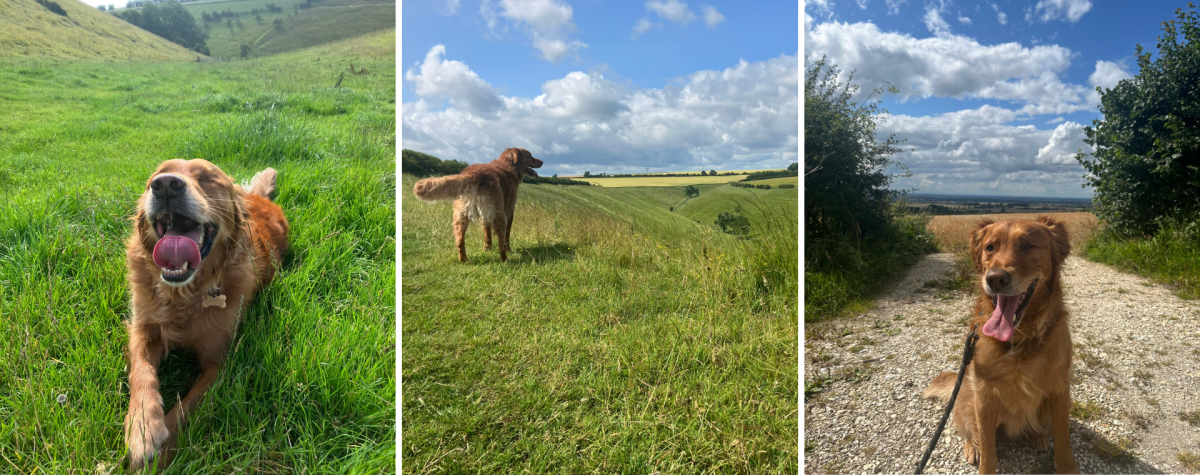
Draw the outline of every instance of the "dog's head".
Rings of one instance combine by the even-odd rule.
[[[134,219],[139,240],[160,271],[162,281],[171,286],[178,287],[189,284],[200,270],[209,254],[237,232],[243,218],[242,191],[231,179],[216,166],[202,159],[187,160],[173,159],[162,163],[148,180]]]
[[[977,228],[971,231],[971,255],[977,271],[981,274],[981,285],[985,292],[996,299],[996,307],[993,315],[983,327],[984,334],[1006,342],[1014,332],[1014,316],[1024,308],[1041,286],[1049,283],[1050,278],[1057,276],[1060,268],[1070,252],[1070,246],[1064,222],[1043,215],[1036,220],[1014,219],[997,222],[986,220],[980,222]]]
[[[533,169],[540,168],[544,161],[534,158],[528,150],[517,148],[509,148],[503,152],[500,158],[503,162],[511,165],[519,172],[534,177],[538,177],[537,172]]]

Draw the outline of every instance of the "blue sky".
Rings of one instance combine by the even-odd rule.
[[[404,3],[402,10],[402,146],[446,158],[475,162],[491,161],[506,147],[524,147],[546,162],[544,174],[650,171],[755,169],[782,168],[798,160],[798,127],[799,7],[796,2],[683,2],[676,0],[607,3],[591,0],[464,0]]]
[[[1136,73],[1135,45],[1139,43],[1152,52],[1162,21],[1173,19],[1176,4],[1165,2],[1095,2],[1085,0],[971,1],[826,0],[806,3],[804,15],[805,54],[813,58],[824,54],[845,70],[856,70],[855,80],[867,90],[889,81],[902,89],[898,96],[888,96],[883,105],[892,114],[879,128],[880,134],[897,133],[913,151],[895,156],[909,167],[914,177],[897,180],[893,186],[928,193],[1089,197],[1092,191],[1081,187],[1084,171],[1073,158],[1077,150],[1091,151],[1083,141],[1082,127],[1098,118],[1096,86],[1110,87]]]

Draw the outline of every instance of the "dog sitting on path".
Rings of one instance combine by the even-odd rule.
[[[492,249],[492,231],[496,232],[501,262],[506,261],[507,253],[510,249],[510,237],[517,196],[517,190],[525,175],[537,177],[535,169],[543,166],[543,161],[535,158],[526,149],[510,148],[502,153],[499,158],[489,163],[469,165],[460,174],[421,180],[414,185],[414,193],[417,198],[427,202],[454,200],[453,227],[459,262],[466,262],[465,235],[471,219],[479,219],[483,225],[486,250]]]
[[[128,276],[132,299],[132,318],[127,324],[129,339],[129,376],[130,404],[123,426],[131,470],[137,470],[157,459],[159,469],[169,465],[175,443],[188,415],[217,378],[241,316],[256,291],[272,279],[287,247],[288,223],[280,207],[269,199],[275,189],[276,171],[268,168],[255,175],[245,190],[214,165],[202,159],[163,162],[148,181],[134,217],[134,231],[126,245]],[[202,372],[187,395],[165,415],[157,372],[161,360],[174,348],[188,348],[196,353]]]
[[[982,283],[969,327],[978,324],[982,331],[954,408],[954,419],[957,430],[964,439],[964,455],[968,463],[978,463],[979,473],[995,473],[997,469],[996,438],[998,428],[1012,438],[1024,434],[1038,450],[1047,450],[1052,435],[1056,472],[1061,473],[1078,473],[1078,466],[1070,447],[1069,424],[1072,345],[1061,281],[1062,267],[1071,250],[1064,222],[1044,216],[1036,220],[1014,219],[998,222],[983,220],[971,234],[971,256]],[[949,401],[957,376],[955,372],[946,371],[936,376],[924,393],[925,397]]]

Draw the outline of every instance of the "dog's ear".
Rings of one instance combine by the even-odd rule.
[[[995,222],[987,218],[978,222],[976,228],[970,231],[970,254],[976,270],[982,272],[982,263],[983,241],[986,234],[986,228]]]
[[[500,158],[502,162],[515,166],[518,165],[519,159],[519,153],[520,149],[514,148],[509,148],[503,152]]]
[[[1050,216],[1038,216],[1037,222],[1045,226],[1051,237],[1053,249],[1051,249],[1055,265],[1063,263],[1070,253],[1071,248],[1065,222]]]

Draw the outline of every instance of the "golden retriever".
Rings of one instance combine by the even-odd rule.
[[[134,216],[134,230],[125,247],[133,314],[128,324],[130,406],[123,425],[131,470],[139,469],[158,458],[160,468],[169,465],[176,439],[188,415],[217,377],[241,316],[256,291],[272,279],[287,247],[288,223],[280,207],[268,198],[275,191],[276,171],[268,168],[255,175],[245,190],[218,168],[206,160],[173,160],[162,163],[148,180]],[[187,395],[165,415],[156,372],[161,361],[174,347],[194,350],[203,371]]]
[[[455,199],[453,220],[459,262],[466,262],[465,235],[471,219],[479,219],[483,225],[486,250],[492,249],[492,232],[494,228],[499,244],[500,261],[506,261],[518,188],[525,175],[537,177],[535,169],[543,166],[543,161],[535,158],[526,149],[510,148],[502,153],[499,158],[489,163],[469,165],[460,174],[422,180],[415,184],[414,193],[420,200],[430,202]]]
[[[1060,473],[1078,473],[1078,466],[1070,447],[1069,424],[1072,345],[1068,322],[1068,313],[1063,301],[1061,269],[1071,250],[1064,222],[1044,216],[1036,220],[1012,219],[999,222],[984,220],[971,233],[971,255],[981,278],[981,289],[975,305],[975,316],[968,325],[979,324],[982,332],[954,409],[955,426],[964,440],[964,454],[968,463],[978,463],[979,473],[995,473],[997,469],[996,441],[997,429],[1002,429],[1010,438],[1024,434],[1037,449],[1046,450],[1052,434],[1056,469]],[[937,375],[923,396],[948,401],[955,383],[956,373],[947,371]]]

